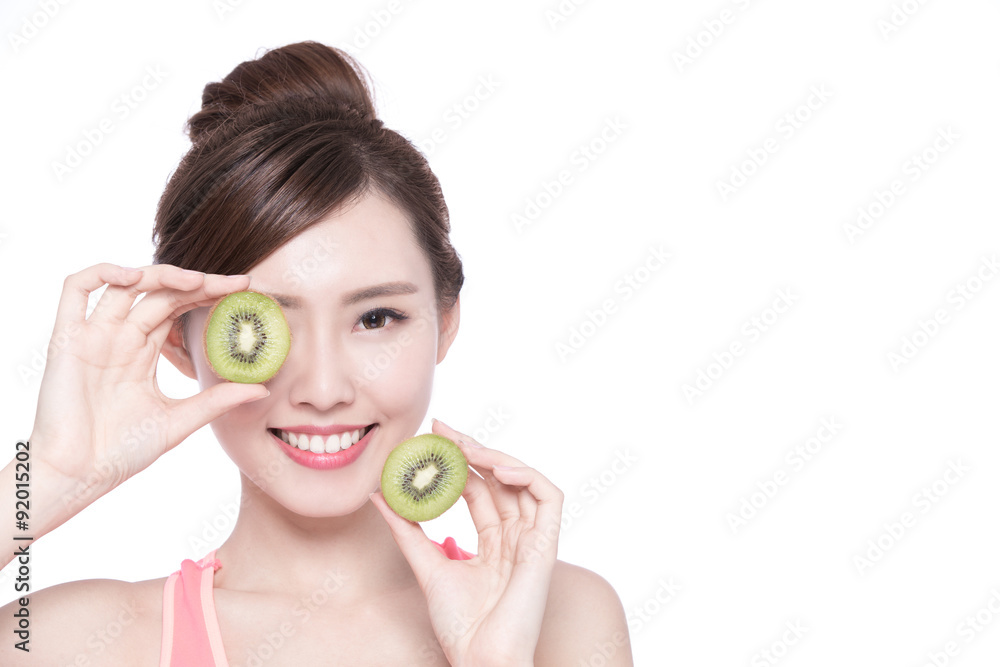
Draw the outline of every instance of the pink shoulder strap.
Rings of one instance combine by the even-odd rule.
[[[165,582],[163,600],[163,620],[160,667],[188,666],[209,667],[228,667],[214,602],[213,582],[215,570],[221,567],[220,561],[215,557],[217,551],[213,550],[197,562],[187,558],[182,562],[180,570],[170,575]],[[466,560],[476,555],[459,548],[453,537],[447,537],[443,543],[434,543],[450,560]]]
[[[160,667],[170,667],[178,665],[197,665],[207,667],[223,667],[227,665],[215,610],[213,591],[213,574],[221,565],[213,550],[197,562],[187,558],[182,562],[180,570],[170,575],[164,585],[163,608],[163,625],[161,646]]]
[[[447,556],[450,560],[466,560],[475,557],[475,554],[466,551],[457,546],[456,541],[450,536],[445,539],[443,543],[438,543],[434,542],[438,549]]]

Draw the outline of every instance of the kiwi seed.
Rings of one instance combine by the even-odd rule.
[[[401,442],[389,455],[384,466],[381,478],[382,493],[390,507],[399,515],[412,521],[421,522],[438,517],[455,504],[463,491],[468,477],[468,462],[458,446],[447,438],[434,434],[423,434]]]
[[[287,356],[291,341],[290,331],[279,304],[269,296],[253,291],[245,291],[231,294],[220,300],[212,309],[205,330],[205,345],[207,358],[216,374],[222,379],[242,383],[258,383],[265,382],[276,374]]]

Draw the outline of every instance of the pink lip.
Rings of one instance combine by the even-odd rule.
[[[320,426],[307,425],[283,427],[277,429],[288,432],[301,433],[311,435],[319,435],[323,436],[363,429],[370,424],[361,424],[359,425],[334,425],[322,427]]]
[[[320,454],[294,447],[283,441],[272,432],[268,432],[274,440],[281,448],[284,453],[297,463],[310,468],[324,470],[344,467],[358,459],[378,427],[376,424],[360,441],[347,449],[337,452]],[[305,429],[311,427],[296,427],[288,429],[281,429],[294,432],[307,433],[314,435],[325,435],[325,433],[298,429]],[[344,430],[355,430],[359,426]]]

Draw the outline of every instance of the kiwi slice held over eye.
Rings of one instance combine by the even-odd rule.
[[[269,296],[253,291],[231,293],[219,301],[212,309],[205,330],[205,345],[207,358],[216,374],[223,379],[240,383],[261,383],[271,378],[278,372],[290,349],[291,337],[289,328],[279,304]]]
[[[468,474],[468,462],[458,446],[447,438],[434,434],[422,434],[402,442],[390,453],[384,466],[381,478],[381,488],[383,496],[391,508],[402,517],[418,523],[438,517],[455,504],[465,488]]]

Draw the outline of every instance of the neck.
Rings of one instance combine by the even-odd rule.
[[[334,517],[306,517],[293,513],[276,502],[245,476],[241,475],[243,496],[240,512],[232,534],[216,552],[223,566],[216,574],[216,586],[232,590],[289,595],[309,599],[321,589],[338,591],[338,598],[347,599],[354,593],[363,598],[375,591],[416,584],[411,568],[398,548],[384,519],[370,501],[351,514]]]

